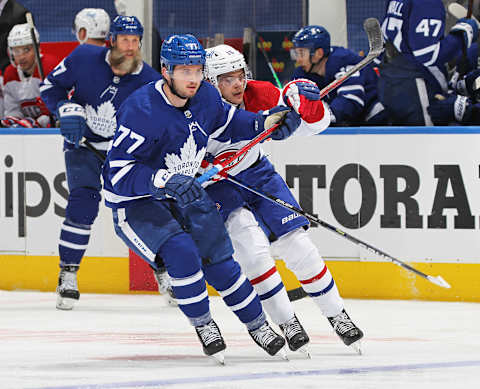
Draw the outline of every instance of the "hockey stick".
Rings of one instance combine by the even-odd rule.
[[[383,52],[383,39],[380,25],[377,19],[373,18],[367,18],[364,23],[364,29],[367,34],[370,50],[367,56],[362,60],[356,64],[348,71],[339,78],[333,81],[328,85],[323,88],[320,92],[320,99],[324,97],[334,89],[340,85],[356,72],[359,71],[369,64]],[[200,176],[198,179],[200,183],[205,182],[229,165],[242,155],[250,150],[252,147],[266,138],[280,125],[276,124],[275,126],[263,132],[253,139],[229,158],[216,164]]]
[[[44,80],[45,76],[42,63],[41,62],[39,47],[39,43],[36,38],[34,25],[32,15],[30,12],[27,12],[25,16],[30,27],[30,33],[34,48],[38,71],[42,81]]]
[[[256,30],[252,27],[252,29],[253,33],[257,36],[260,42],[259,48],[262,53],[267,64],[277,84],[278,88],[282,89],[283,87],[278,77],[276,72],[273,67],[273,66],[270,61],[264,47],[265,40],[258,34]]]
[[[261,192],[243,183],[227,174],[223,174],[227,180],[247,190],[252,192],[261,197],[268,200],[307,218],[309,220],[316,223],[325,228],[370,251],[394,263],[415,274],[424,278],[440,287],[448,288],[452,287],[440,276],[430,276],[416,269],[404,262],[394,257],[375,247],[356,238],[320,219],[314,215],[298,208],[270,194]]]

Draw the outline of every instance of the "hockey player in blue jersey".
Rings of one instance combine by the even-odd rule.
[[[443,94],[447,92],[447,74],[445,64],[461,54],[462,47],[468,48],[476,41],[478,33],[477,24],[471,19],[460,19],[452,28],[449,34],[445,35],[445,8],[441,0],[391,0],[386,2],[386,15],[382,25],[383,34],[386,42],[385,47],[385,53],[380,68],[379,91],[379,97],[386,108],[394,124],[405,125],[433,125],[427,109],[436,94]]]
[[[194,177],[204,157],[207,141],[211,138],[235,141],[252,138],[284,117],[282,125],[270,135],[274,139],[282,139],[290,135],[300,123],[296,112],[280,108],[255,114],[239,110],[223,103],[217,90],[202,79],[206,53],[193,35],[172,35],[164,41],[161,48],[162,80],[147,85],[134,92],[122,105],[117,116],[117,130],[104,167],[104,191],[106,204],[113,209],[115,230],[125,243],[153,267],[161,259],[166,266],[179,307],[195,328],[206,355],[215,355],[221,362],[225,343],[218,327],[211,317],[205,280],[217,290],[227,305],[246,326],[253,340],[268,353],[273,356],[284,347],[285,340],[273,330],[266,321],[258,296],[232,257],[233,249],[221,217],[215,205]]]
[[[53,70],[44,81],[41,87],[41,96],[50,110],[55,113],[60,125],[60,130],[65,139],[64,146],[66,171],[69,193],[65,219],[62,225],[59,244],[60,266],[59,283],[57,289],[57,309],[72,310],[74,303],[80,298],[77,283],[77,272],[88,244],[92,225],[98,214],[100,197],[102,162],[95,154],[81,144],[82,136],[104,155],[115,131],[117,110],[128,95],[141,86],[151,81],[160,79],[160,75],[141,59],[140,49],[143,27],[136,17],[117,16],[112,24],[110,34],[111,48],[88,45],[80,45]],[[72,98],[67,99],[72,87],[74,91]]]
[[[290,51],[292,57],[298,66],[292,75],[292,79],[306,78],[315,82],[321,89],[339,77],[362,59],[359,55],[348,49],[330,45],[330,34],[323,26],[310,25],[299,30],[292,39],[293,47]],[[378,78],[372,66],[369,65],[352,76],[337,89],[329,93],[324,100],[329,106],[332,125],[382,125],[388,122],[385,109],[378,99],[377,94],[377,84]]]

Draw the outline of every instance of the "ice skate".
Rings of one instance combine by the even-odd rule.
[[[170,278],[165,267],[159,267],[158,270],[154,270],[154,275],[156,280],[158,284],[159,293],[165,298],[169,305],[174,307],[178,306],[178,304],[173,291]]]
[[[279,325],[284,335],[290,350],[293,351],[299,351],[305,354],[309,358],[311,358],[310,354],[308,350],[307,345],[309,342],[309,338],[306,332],[296,316],[284,323]]]
[[[223,365],[225,364],[224,359],[224,350],[226,349],[226,345],[219,329],[215,322],[211,319],[209,323],[203,326],[194,327],[202,344],[204,353],[214,359],[219,363]]]
[[[80,296],[77,283],[77,272],[80,266],[64,266],[60,271],[59,275],[58,284],[56,291],[57,295],[56,308],[62,310],[72,310],[76,301],[78,301]]]
[[[268,323],[266,320],[263,325],[257,329],[249,332],[250,335],[255,342],[270,355],[272,356],[276,355],[279,351],[281,352],[280,356],[284,359],[287,359],[286,353],[284,349],[285,344],[285,340],[282,336],[278,335]]]
[[[344,309],[341,313],[333,317],[327,317],[334,330],[344,343],[345,345],[350,346],[359,354],[361,355],[362,353],[360,340],[362,339],[364,335],[362,331],[355,325],[348,315]]]

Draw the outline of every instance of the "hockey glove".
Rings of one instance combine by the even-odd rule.
[[[159,199],[164,199],[170,197],[175,199],[180,207],[184,207],[192,203],[196,200],[202,197],[203,189],[198,181],[193,177],[181,174],[172,173],[165,169],[161,169],[157,171],[152,178],[151,192],[153,196]]]
[[[306,79],[296,79],[286,84],[282,92],[283,100],[287,106],[291,107],[299,114],[302,119],[308,123],[314,123],[320,121],[324,115],[324,106],[320,99],[320,91],[317,85],[313,81]]]
[[[475,105],[465,96],[452,95],[446,98],[441,95],[436,95],[435,101],[431,103],[427,109],[433,122],[437,125],[447,125],[450,123],[455,121],[462,124],[478,124],[479,120],[480,105]]]
[[[81,105],[67,101],[62,101],[58,103],[56,115],[60,122],[60,129],[61,133],[65,138],[67,142],[74,144],[76,148],[79,147],[79,143],[87,129],[85,109]]]
[[[457,21],[457,23],[451,28],[450,33],[460,35],[462,38],[464,43],[464,47],[468,49],[471,45],[473,43],[477,40],[479,30],[478,29],[477,22],[472,19],[468,18],[462,18]]]
[[[257,120],[258,130],[263,132],[266,129],[272,128],[275,124],[280,123],[279,127],[268,137],[275,140],[282,140],[288,138],[297,129],[301,122],[300,116],[295,112],[286,107],[278,106],[266,111],[259,111],[257,115]]]
[[[454,88],[457,93],[470,97],[474,102],[480,102],[480,69],[477,69],[468,73],[466,76],[457,81]]]

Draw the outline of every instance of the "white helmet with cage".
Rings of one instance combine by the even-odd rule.
[[[10,31],[7,40],[9,49],[10,48],[29,45],[33,44],[33,42],[31,34],[30,27],[28,23],[18,24],[13,27]],[[39,42],[39,33],[34,26],[34,31],[37,42]]]
[[[88,38],[97,39],[105,39],[110,30],[110,18],[108,14],[104,9],[98,8],[85,8],[78,12],[74,20],[74,31],[79,42],[84,43]],[[79,32],[83,27],[86,31],[85,39],[81,40],[79,36]]]
[[[242,53],[230,46],[225,44],[206,49],[205,78],[211,82],[214,86],[218,88],[218,76],[223,74],[242,69],[244,69],[246,79],[251,79],[251,74],[244,57]]]

